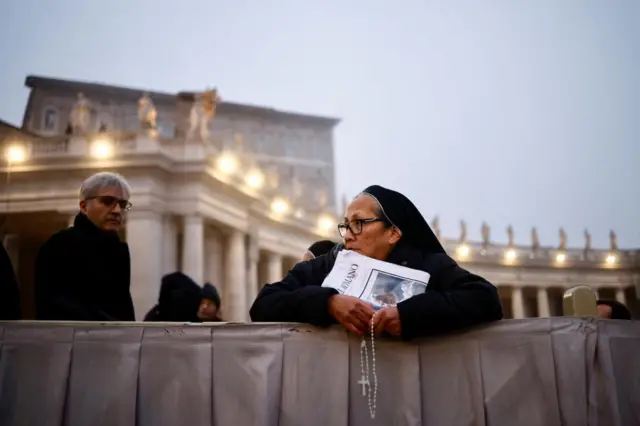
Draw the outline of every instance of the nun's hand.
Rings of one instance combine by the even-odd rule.
[[[376,312],[372,319],[375,336],[380,336],[384,330],[385,331],[394,336],[400,336],[401,332],[401,323],[397,307],[393,306],[394,307],[385,307]]]
[[[359,336],[363,336],[369,330],[371,318],[374,312],[371,305],[355,297],[343,295],[334,295],[329,298],[328,306],[329,314],[334,318],[349,331]]]

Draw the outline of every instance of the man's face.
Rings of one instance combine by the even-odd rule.
[[[218,310],[216,304],[212,301],[204,297],[201,302],[198,311],[197,315],[200,320],[205,321],[212,321],[217,320]]]
[[[604,318],[609,319],[611,318],[612,310],[611,306],[610,306],[606,304],[600,304],[598,305],[597,306],[597,314],[599,318]]]
[[[126,212],[130,206],[128,199],[124,198],[122,190],[117,188],[108,187],[98,190],[96,195],[86,200],[80,201],[80,209],[97,227],[105,231],[112,231],[116,232],[120,229],[124,222]]]

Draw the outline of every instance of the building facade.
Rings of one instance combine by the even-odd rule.
[[[30,76],[25,83],[31,89],[21,129],[0,121],[0,139],[5,159],[2,168],[3,181],[0,187],[0,213],[3,217],[4,243],[17,269],[27,314],[32,314],[33,262],[39,246],[54,232],[68,225],[77,211],[78,189],[83,179],[96,171],[109,170],[124,174],[133,188],[131,208],[123,235],[130,247],[132,262],[132,291],[138,319],[156,302],[162,275],[179,269],[200,283],[208,281],[219,287],[223,302],[223,316],[230,321],[248,321],[248,309],[262,284],[279,280],[314,240],[337,237],[333,149],[333,130],[339,120],[220,101],[216,90],[172,94]],[[467,242],[465,228],[459,240],[441,239],[448,251],[466,267],[498,285],[507,318],[560,315],[562,292],[573,285],[586,284],[599,291],[601,297],[615,298],[636,308],[640,257],[636,251],[620,251],[614,245],[606,250],[566,248],[566,238],[557,248],[541,247],[533,240],[531,248],[491,244],[486,231],[483,243]]]

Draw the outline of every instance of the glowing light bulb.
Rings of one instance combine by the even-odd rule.
[[[517,252],[513,249],[509,249],[505,254],[505,256],[506,260],[510,261],[514,261],[517,257]]]
[[[110,158],[113,154],[113,147],[111,142],[107,140],[99,139],[92,143],[90,152],[92,157],[99,159],[103,159]]]
[[[323,216],[319,218],[318,223],[318,228],[323,232],[328,232],[332,230],[336,225],[334,219],[329,216]]]
[[[285,199],[281,198],[275,198],[271,204],[271,209],[273,213],[280,214],[284,214],[288,211],[290,207],[289,204]]]
[[[216,161],[216,166],[218,170],[225,174],[229,175],[235,173],[239,167],[239,163],[237,158],[233,154],[227,153],[219,156]]]
[[[259,189],[263,187],[264,181],[264,176],[258,169],[252,169],[245,177],[245,183],[250,187],[255,189]]]
[[[9,146],[6,151],[5,155],[8,162],[12,164],[17,163],[21,163],[25,161],[27,156],[26,149],[23,145],[15,144]]]
[[[468,245],[461,245],[457,247],[456,252],[461,258],[465,258],[469,256],[470,252],[470,249]]]
[[[564,264],[564,263],[566,259],[566,254],[564,253],[558,253],[556,256],[556,262],[559,264]]]

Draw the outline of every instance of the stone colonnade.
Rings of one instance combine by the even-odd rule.
[[[275,252],[260,250],[256,236],[252,233],[214,223],[199,215],[173,216],[151,211],[141,212],[130,212],[127,219],[126,236],[131,256],[131,291],[136,311],[136,317],[139,321],[157,301],[162,275],[180,270],[201,285],[208,281],[218,288],[222,301],[222,316],[227,321],[249,321],[248,311],[261,286],[265,284],[279,281],[298,260]]]
[[[519,319],[531,317],[527,312],[524,294],[525,288],[516,286],[511,288],[511,298],[510,298],[512,318]],[[548,317],[558,315],[562,314],[553,310],[550,302],[549,289],[545,287],[538,287],[536,290],[536,307],[537,313],[536,317]],[[620,302],[626,305],[627,302],[624,288],[615,288],[615,299]],[[598,290],[595,288],[596,294],[598,294]]]

